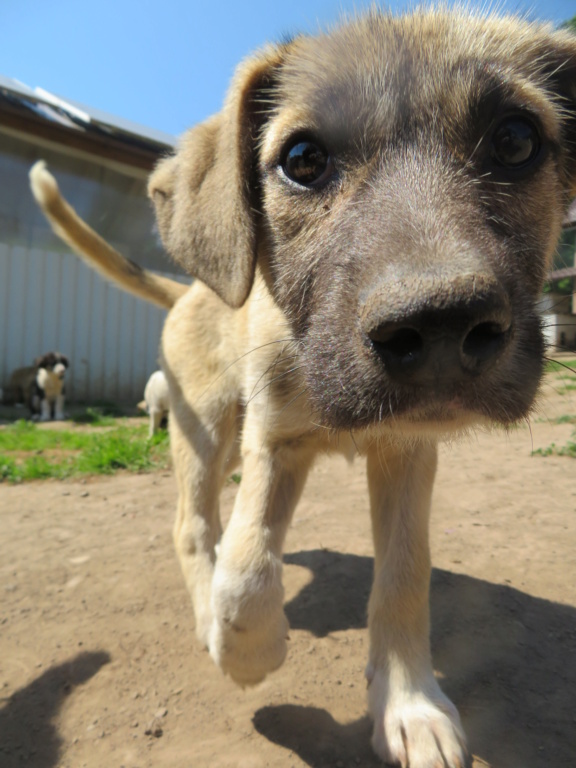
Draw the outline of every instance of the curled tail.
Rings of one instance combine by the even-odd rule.
[[[56,180],[48,171],[44,161],[37,161],[30,171],[30,183],[34,197],[50,223],[55,234],[68,244],[73,251],[104,277],[137,296],[165,308],[171,308],[179,297],[186,293],[189,287],[176,281],[156,275],[121,255],[83,221],[61,195]]]

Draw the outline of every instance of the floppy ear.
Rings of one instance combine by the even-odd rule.
[[[259,200],[256,172],[256,154],[260,128],[263,121],[267,93],[273,86],[275,72],[281,64],[281,49],[270,48],[239,67],[222,112],[187,132],[182,138],[176,155],[160,162],[150,179],[148,191],[155,205],[158,224],[163,243],[171,256],[189,272],[210,287],[231,307],[238,308],[246,301],[253,282],[257,244],[255,218],[258,214]]]

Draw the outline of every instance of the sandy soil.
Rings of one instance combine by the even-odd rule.
[[[380,764],[370,751],[363,672],[367,651],[365,611],[372,567],[367,498],[361,460],[349,467],[342,459],[321,460],[311,477],[287,541],[285,563],[286,609],[292,626],[289,657],[284,667],[255,689],[241,691],[221,675],[195,640],[192,614],[170,540],[176,487],[170,473],[0,487],[1,552],[0,565],[0,766],[36,768],[285,768],[375,768]],[[546,420],[576,411],[576,393],[560,394],[557,376],[546,383],[544,400],[531,425],[443,448],[433,511],[433,646],[435,665],[446,691],[459,707],[477,768],[561,768],[576,765],[576,461],[563,457],[531,457],[531,449],[567,441],[574,426]],[[231,484],[224,492],[225,513],[231,509],[235,487]]]

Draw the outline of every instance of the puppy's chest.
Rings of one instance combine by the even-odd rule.
[[[36,380],[38,385],[44,392],[47,399],[54,399],[61,394],[63,387],[63,382],[57,375],[45,369],[39,369]]]

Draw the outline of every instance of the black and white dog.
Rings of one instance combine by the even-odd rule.
[[[52,419],[59,420],[64,420],[65,384],[64,380],[66,370],[69,365],[68,358],[60,353],[51,352],[44,355],[36,360],[36,373],[30,391],[29,405],[33,417],[38,415],[40,421],[47,421]]]
[[[57,352],[49,352],[40,357],[36,358],[34,365],[18,369],[12,373],[7,389],[10,401],[26,403],[30,409],[32,418],[39,421],[64,420],[65,386],[65,373],[70,364],[67,357]]]

